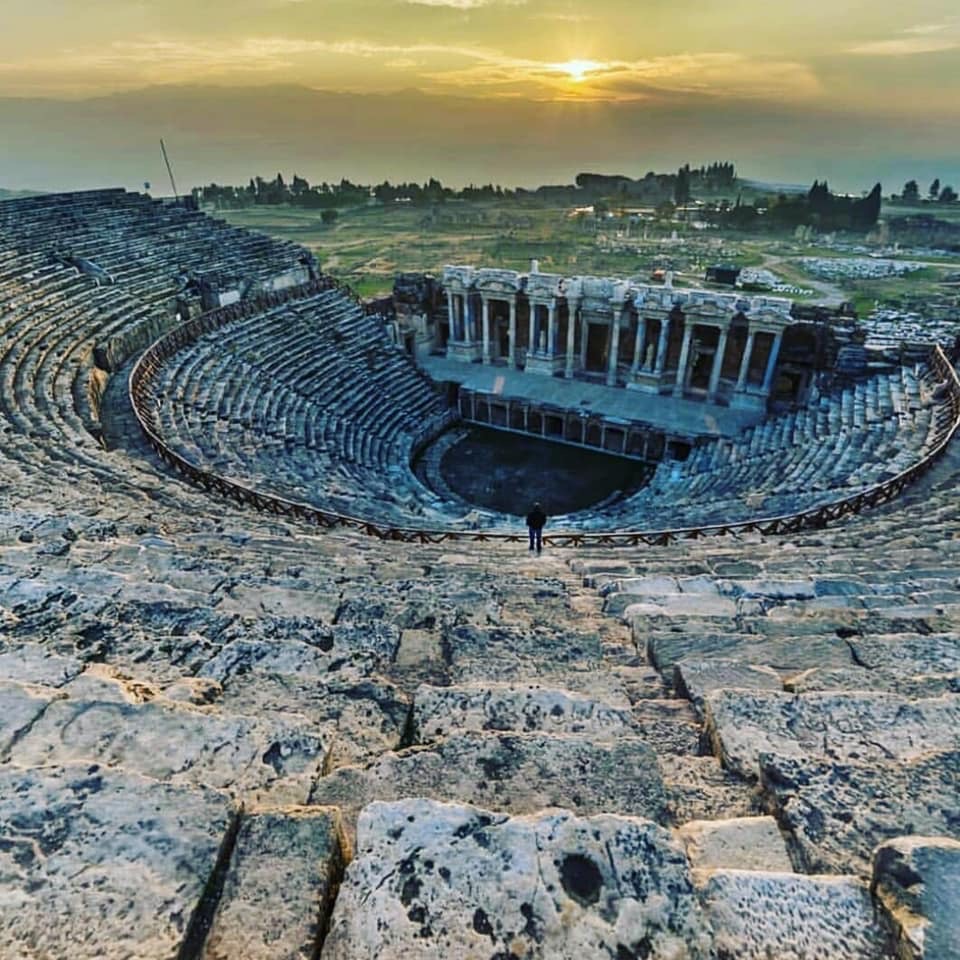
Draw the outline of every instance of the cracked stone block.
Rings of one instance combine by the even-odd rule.
[[[169,701],[154,700],[144,703],[69,698],[55,701],[11,749],[12,762],[27,767],[88,761],[122,768],[159,780],[183,784],[202,784],[250,798],[271,797],[276,802],[305,802],[314,779],[320,774],[329,748],[307,723],[301,726],[244,716],[215,714]]]
[[[792,694],[718,689],[706,697],[706,731],[723,763],[746,777],[756,777],[762,752],[787,756],[819,756],[851,760],[887,762],[891,760],[915,758],[929,751],[960,748],[960,698],[948,696],[923,700],[912,700],[890,694],[863,692]]]
[[[28,733],[33,726],[50,704],[65,695],[45,687],[0,680],[0,756],[5,756],[18,739]]]
[[[666,822],[667,799],[653,749],[644,741],[624,737],[612,743],[598,743],[578,737],[541,734],[499,733],[466,733],[444,739],[435,745],[388,753],[366,767],[342,767],[317,781],[309,803],[341,807],[348,829],[353,830],[360,808],[375,800],[395,800],[415,796],[453,802],[480,802],[491,808],[521,815],[556,805],[585,815],[611,811]]]
[[[946,837],[924,836],[906,836],[885,842],[874,851],[872,891],[883,905],[896,936],[898,957],[904,960],[943,960],[960,955],[960,841]]]
[[[870,874],[872,853],[879,844],[903,834],[906,827],[914,834],[960,838],[960,751],[930,752],[914,759],[883,762],[836,761],[823,758],[783,757],[765,754],[760,758],[761,784],[770,810],[790,837],[799,867],[806,871]]]
[[[675,663],[673,686],[678,696],[685,697],[691,701],[699,717],[703,718],[706,695],[719,689],[755,689],[782,692],[783,684],[779,674],[771,668],[728,659],[710,658],[699,659],[691,656]]]
[[[343,867],[344,854],[339,811],[322,808],[292,807],[251,813],[242,817],[220,898],[204,947],[203,960],[314,960],[319,939],[327,925]]]
[[[323,960],[456,957],[528,957],[533,958],[636,957],[706,959],[710,934],[703,924],[683,848],[661,827],[640,819],[603,815],[580,819],[564,809],[516,817],[468,806],[415,799],[370,805],[360,814],[356,858],[349,866],[334,911]]]
[[[732,869],[791,873],[793,869],[781,834],[773,817],[745,817],[713,821],[692,821],[681,825],[675,832],[684,845],[692,867],[696,869]]]
[[[415,743],[430,743],[454,733],[494,731],[540,732],[554,734],[579,734],[595,739],[608,739],[621,736],[636,736],[638,731],[629,710],[564,690],[530,685],[477,684],[443,687],[420,686],[415,693],[413,708],[413,733]]]
[[[169,960],[177,954],[216,863],[234,814],[228,797],[209,788],[176,786],[122,771],[84,764],[28,770],[8,765],[0,769],[0,897],[4,918],[0,926],[0,956],[12,958],[68,957],[78,960]]]
[[[734,870],[716,870],[707,874],[700,890],[702,905],[714,931],[714,956],[736,958],[740,960],[821,960],[883,960],[887,957],[885,932],[879,923],[866,883],[856,878],[844,876],[807,876]]]

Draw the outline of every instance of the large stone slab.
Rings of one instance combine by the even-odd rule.
[[[877,848],[873,860],[873,891],[883,904],[897,936],[897,955],[905,960],[938,960],[956,956],[960,953],[960,841],[941,837],[907,836],[888,841]]]
[[[11,643],[0,640],[0,678],[21,683],[39,685],[54,688],[61,687],[75,677],[83,670],[84,664],[76,658],[58,656],[40,644],[26,643]]]
[[[410,701],[395,685],[375,675],[353,678],[337,670],[326,676],[303,675],[255,670],[233,673],[226,679],[217,702],[224,711],[301,725],[307,717],[311,724],[330,745],[327,766],[366,763],[382,753],[400,747],[410,710]]]
[[[752,665],[741,661],[721,658],[702,658],[690,657],[677,662],[674,667],[673,687],[677,695],[690,699],[698,715],[703,718],[706,694],[719,689],[755,689],[782,692],[783,683],[778,673],[769,667]]]
[[[203,960],[314,960],[320,935],[326,928],[343,868],[340,815],[336,810],[301,807],[251,813],[242,818],[219,901],[205,945]]]
[[[852,667],[846,668],[805,671],[790,678],[784,682],[784,688],[790,693],[805,693],[834,690],[883,692],[895,694],[910,699],[924,699],[941,696],[948,693],[960,694],[960,672],[913,675],[893,668],[876,668]]]
[[[851,637],[848,641],[859,664],[870,669],[887,669],[896,671],[904,675],[931,675],[960,673],[960,636],[951,634],[929,636]]]
[[[554,734],[577,734],[597,739],[636,735],[638,731],[629,710],[560,689],[530,685],[478,684],[444,687],[420,686],[415,693],[412,718],[413,742],[421,744],[434,742],[453,733],[495,731],[540,732]]]
[[[716,870],[709,874],[701,891],[702,904],[714,931],[713,956],[736,958],[740,960],[820,960],[881,960],[887,956],[884,931],[880,925],[866,884],[853,877],[800,876],[787,873],[767,873],[736,870]]]
[[[323,953],[324,960],[458,957],[520,957],[568,960],[585,957],[706,958],[710,937],[701,920],[683,850],[665,830],[647,821],[615,816],[576,817],[564,810],[514,818],[464,805],[441,804],[419,799],[393,803],[373,803],[363,811],[359,821],[357,856],[346,872]]]
[[[760,634],[742,634],[732,631],[718,631],[715,625],[696,623],[678,625],[673,629],[665,629],[662,624],[649,624],[636,619],[632,625],[634,639],[640,649],[645,650],[648,658],[662,673],[669,677],[678,661],[717,658],[770,667],[784,675],[807,669],[823,667],[850,667],[854,662],[848,643],[833,633],[811,628],[797,628],[796,635],[785,637],[772,637]]]
[[[88,761],[122,768],[175,784],[203,784],[251,799],[270,797],[280,803],[305,803],[312,784],[323,768],[328,747],[305,719],[300,725],[236,715],[219,715],[161,699],[139,704],[115,700],[70,699],[56,700],[17,742],[9,754],[14,763],[27,767]]]
[[[442,801],[482,803],[489,808],[521,815],[556,805],[583,814],[617,812],[665,822],[667,811],[666,798],[653,749],[643,741],[626,737],[612,743],[594,743],[581,737],[506,733],[468,733],[449,737],[429,748],[416,748],[386,755],[367,767],[342,767],[317,782],[309,802],[342,807],[348,827],[352,828],[361,807],[375,800],[397,800],[409,797],[426,797]]]
[[[911,700],[890,694],[859,692],[794,694],[732,690],[717,690],[706,696],[705,729],[724,764],[747,777],[756,776],[761,753],[773,753],[783,756],[821,756],[839,759],[888,761],[894,758],[911,759],[929,751],[960,748],[960,698],[951,695],[923,700]]]
[[[368,674],[371,663],[389,663],[394,657],[399,641],[399,631],[387,624],[365,626],[344,625],[322,628],[322,634],[315,643],[306,643],[288,639],[238,640],[228,644],[199,670],[199,675],[225,683],[229,677],[254,671],[317,676],[325,676],[337,672],[348,673],[351,668]]]
[[[870,874],[872,853],[879,844],[908,832],[929,836],[960,837],[960,751],[933,752],[911,760],[880,762],[840,762],[823,759],[764,755],[760,760],[761,782],[770,809],[792,839],[794,856],[804,871]]]
[[[25,770],[10,765],[0,768],[0,902],[4,921],[0,925],[0,957],[17,958],[69,957],[78,960],[172,960],[186,937],[234,815],[226,796],[202,787],[186,788],[158,782],[122,771],[87,765]]]
[[[17,740],[28,733],[51,703],[62,698],[63,694],[45,687],[0,680],[0,757],[4,757]]]

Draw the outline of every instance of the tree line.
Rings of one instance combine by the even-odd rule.
[[[938,176],[931,182],[925,199],[929,202],[952,203],[957,201],[958,195],[951,185],[942,185]],[[922,202],[919,185],[916,180],[912,179],[905,183],[899,198],[904,204],[917,205]]]
[[[727,162],[715,162],[695,168],[685,165],[675,174],[660,174],[650,171],[640,178],[621,175],[582,173],[577,175],[573,184],[545,185],[532,189],[470,184],[458,190],[445,186],[435,177],[423,183],[385,181],[375,185],[356,184],[344,178],[338,183],[312,184],[295,173],[289,184],[280,172],[270,180],[256,175],[244,186],[224,186],[215,183],[194,189],[195,200],[222,209],[235,209],[261,205],[289,204],[300,207],[333,211],[339,208],[360,206],[375,202],[386,204],[403,202],[418,206],[433,205],[453,200],[482,202],[506,199],[535,199],[564,203],[591,203],[602,199],[615,202],[630,201],[657,204],[671,199],[683,203],[689,201],[692,191],[710,192],[734,187],[737,181],[735,165]]]

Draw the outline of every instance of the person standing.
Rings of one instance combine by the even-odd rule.
[[[542,531],[547,521],[547,517],[539,502],[536,502],[526,517],[526,523],[528,528],[529,542],[529,551],[536,551],[538,555],[541,553],[542,545]]]

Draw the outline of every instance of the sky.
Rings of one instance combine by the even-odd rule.
[[[59,178],[67,185],[87,185],[94,172],[70,173],[69,158],[41,156],[58,145],[55,126],[75,121],[81,137],[93,109],[104,132],[103,100],[130,106],[116,114],[99,176],[129,179],[137,168],[152,172],[156,161],[124,163],[164,131],[185,148],[187,176],[206,182],[234,174],[240,129],[217,129],[225,101],[252,87],[246,130],[275,123],[304,88],[325,96],[319,115],[326,123],[331,94],[352,105],[354,116],[383,124],[379,165],[371,162],[367,134],[330,149],[329,137],[312,145],[294,120],[271,140],[279,157],[319,176],[350,175],[352,168],[420,178],[445,171],[450,181],[522,183],[568,179],[595,160],[640,175],[653,165],[733,159],[744,174],[804,182],[829,171],[849,184],[910,175],[960,179],[960,13],[955,0],[766,0],[263,0],[2,0],[0,27],[0,186],[27,186],[32,171],[43,189]],[[165,118],[184,90],[190,88],[193,108],[208,111],[212,132],[131,123],[143,109]],[[423,116],[434,109],[446,127],[437,149],[404,140],[404,128],[422,139]],[[57,101],[61,113],[39,108],[33,126],[22,120],[23,99]],[[250,158],[265,163],[270,154],[257,142]],[[529,156],[520,156],[515,140],[530,138]],[[486,145],[506,142],[500,163]],[[79,154],[96,158],[95,144],[84,144]]]

